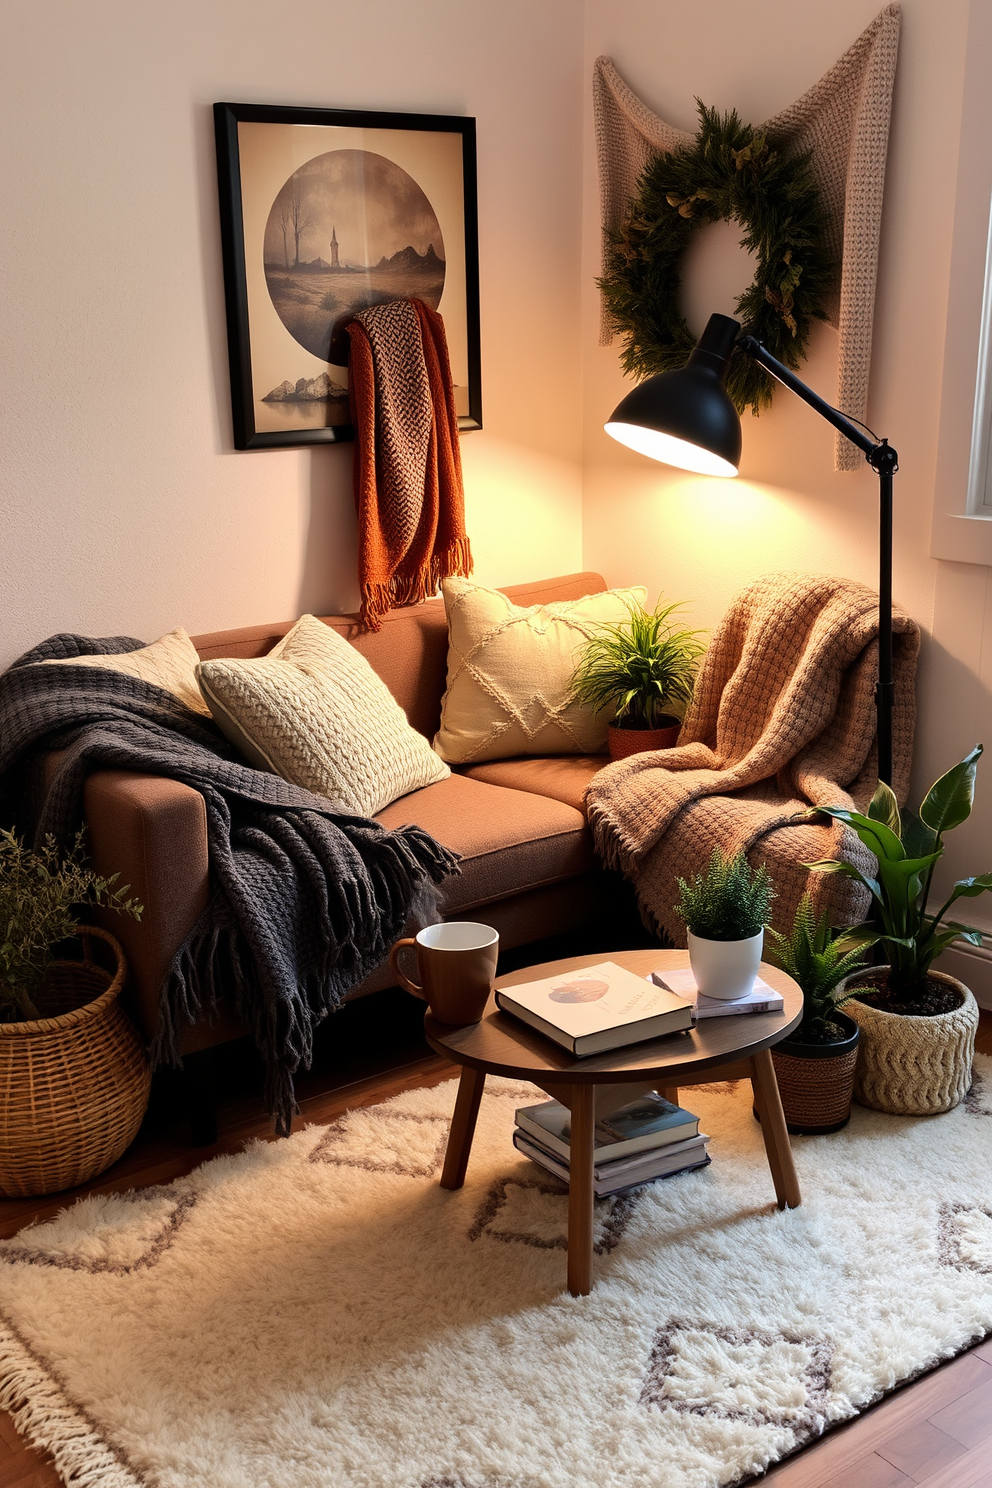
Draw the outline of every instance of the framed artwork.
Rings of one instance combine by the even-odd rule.
[[[239,449],[291,447],[353,439],[348,400],[348,320],[368,306],[401,297],[417,296],[444,318],[460,428],[482,428],[481,400],[475,120],[461,117],[218,103],[214,105],[235,445]]]

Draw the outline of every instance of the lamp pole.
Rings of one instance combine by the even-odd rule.
[[[739,337],[737,343],[750,357],[812,408],[864,453],[867,462],[877,474],[879,483],[879,598],[878,671],[876,689],[878,779],[892,786],[892,718],[895,690],[893,673],[892,620],[892,565],[893,477],[898,468],[898,455],[885,438],[875,441],[866,432],[818,395],[777,359],[753,336],[746,334]]]

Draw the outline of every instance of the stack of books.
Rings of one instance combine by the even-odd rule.
[[[655,986],[692,1002],[695,1020],[746,1013],[759,1013],[783,1010],[785,999],[759,976],[755,977],[751,990],[742,997],[732,1000],[710,998],[699,993],[691,968],[673,968],[650,973],[648,980]]]
[[[709,1137],[700,1133],[698,1117],[652,1093],[641,1097],[601,1119],[596,1125],[594,1141],[594,1194],[600,1198],[649,1181],[709,1164],[706,1148]],[[513,1143],[521,1153],[567,1183],[569,1178],[569,1157],[570,1114],[567,1108],[553,1100],[517,1109]]]

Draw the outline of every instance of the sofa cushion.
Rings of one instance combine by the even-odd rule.
[[[192,711],[209,716],[209,710],[198,687],[195,672],[199,656],[190,638],[182,628],[178,628],[144,647],[126,653],[90,655],[40,662],[35,665],[78,666],[109,670],[132,676],[168,691]]]
[[[435,749],[451,764],[499,760],[521,755],[584,754],[601,750],[606,742],[609,716],[570,699],[570,682],[582,645],[601,624],[627,620],[632,605],[644,602],[646,591],[641,587],[603,592],[566,602],[516,606],[500,591],[487,589],[470,580],[451,578],[442,583],[449,628],[448,677]]]
[[[523,757],[458,767],[459,774],[490,785],[529,792],[560,801],[585,815],[585,792],[593,776],[611,761],[608,755],[590,755],[584,754],[535,758]]]
[[[356,649],[317,618],[305,614],[265,658],[204,660],[197,667],[197,678],[219,728],[256,767],[269,770],[360,815],[370,816],[398,797],[447,777],[448,769],[411,725],[383,682]]]
[[[596,865],[589,831],[580,812],[562,802],[527,792],[503,788],[453,774],[448,779],[411,793],[376,814],[377,821],[392,829],[414,823],[461,856],[460,874],[447,879],[442,892],[442,912],[447,915],[485,905],[488,901],[586,873]]]

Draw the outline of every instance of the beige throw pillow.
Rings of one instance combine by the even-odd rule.
[[[398,797],[447,777],[451,773],[423,736],[413,729],[384,683],[356,649],[316,617],[305,614],[267,656],[251,659],[221,658],[200,663],[196,675],[216,723],[235,746],[257,767],[275,772],[292,783],[326,797],[352,812],[369,818]]]
[[[608,717],[569,700],[569,685],[579,650],[600,623],[615,623],[628,618],[630,605],[643,604],[647,594],[643,587],[606,591],[577,600],[524,607],[515,606],[505,595],[465,579],[451,578],[442,583],[449,628],[448,674],[440,727],[433,744],[442,758],[453,764],[501,759],[517,756],[600,752],[606,745]]]
[[[197,685],[196,670],[199,663],[199,656],[185,629],[178,628],[148,645],[135,651],[113,655],[91,655],[60,660],[50,659],[38,665],[70,665],[109,670],[136,677],[172,693],[188,708],[209,717],[209,710]]]

